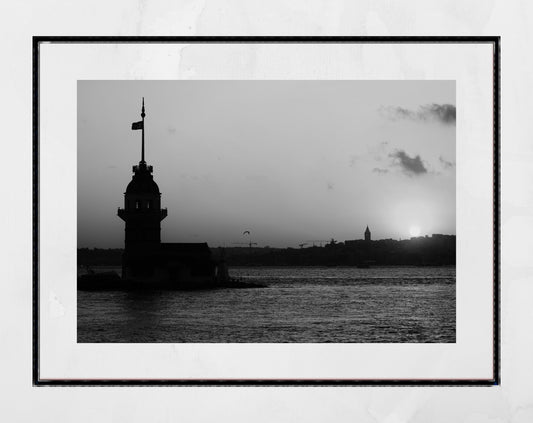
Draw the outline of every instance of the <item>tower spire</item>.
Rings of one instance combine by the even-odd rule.
[[[141,163],[145,164],[145,151],[144,147],[145,143],[145,139],[144,134],[145,136],[144,125],[145,111],[144,100],[144,96],[142,99],[142,110],[141,114],[142,120],[142,152]]]

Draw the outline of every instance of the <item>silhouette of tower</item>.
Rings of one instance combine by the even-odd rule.
[[[218,264],[212,257],[211,251],[207,243],[161,243],[161,222],[167,215],[167,209],[161,208],[161,193],[152,176],[153,168],[147,165],[145,159],[145,145],[144,141],[145,129],[145,110],[143,97],[142,105],[141,120],[132,124],[132,130],[142,130],[141,159],[138,165],[133,166],[133,176],[124,193],[124,208],[118,208],[118,215],[125,223],[125,246],[122,258],[122,280],[137,286],[148,287],[161,287],[184,288],[208,287],[227,282],[228,277],[224,272],[225,263]],[[219,276],[217,279],[217,270],[221,270]]]
[[[142,129],[142,137],[141,160],[133,169],[134,174],[124,193],[124,208],[118,208],[118,216],[125,221],[125,246],[123,264],[123,277],[134,277],[136,273],[146,274],[151,272],[150,268],[151,260],[147,257],[159,249],[161,239],[160,235],[161,229],[160,223],[167,215],[167,210],[161,208],[161,193],[152,176],[153,167],[146,164],[144,154],[144,125],[145,111],[143,99],[141,116],[143,120],[132,124],[132,130]],[[133,263],[139,259],[144,263]]]
[[[371,233],[367,225],[365,232],[364,233],[364,238],[366,242],[370,242],[371,240]]]

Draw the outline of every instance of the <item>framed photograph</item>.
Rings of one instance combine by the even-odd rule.
[[[33,41],[33,158],[34,174],[33,383],[39,385],[499,385],[499,37],[35,37]]]

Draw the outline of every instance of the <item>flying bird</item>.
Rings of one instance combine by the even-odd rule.
[[[248,234],[250,234],[250,231],[247,230],[243,232],[243,235]]]

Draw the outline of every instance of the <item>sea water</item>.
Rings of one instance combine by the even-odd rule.
[[[380,267],[365,269],[350,267],[251,267],[230,269],[231,276],[247,281],[265,283],[268,288],[238,289],[222,289],[191,291],[78,291],[77,338],[80,343],[362,343],[454,343],[456,339],[456,298],[455,267]]]

